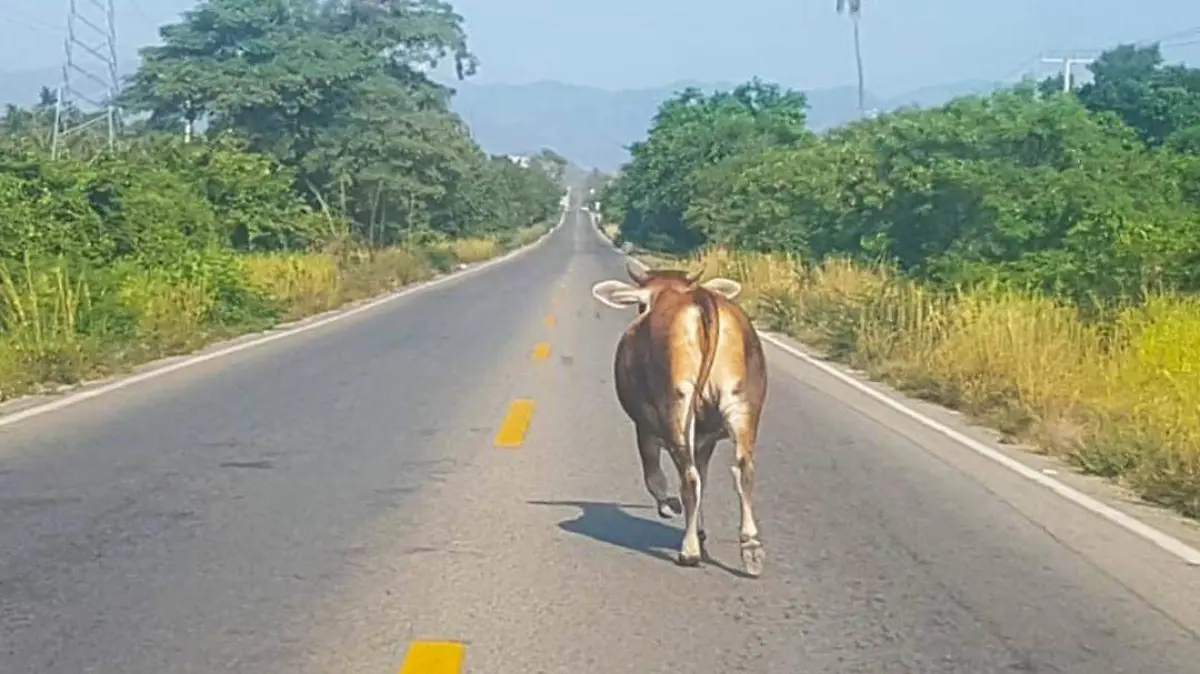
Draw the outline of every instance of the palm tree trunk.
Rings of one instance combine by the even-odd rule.
[[[858,91],[858,102],[860,118],[866,118],[865,101],[865,93],[864,72],[860,38],[860,15],[857,13],[852,14],[857,71]]]

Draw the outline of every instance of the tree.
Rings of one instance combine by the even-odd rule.
[[[566,171],[569,161],[564,157],[551,149],[543,148],[532,160],[539,168],[550,176],[558,183],[564,183],[566,176]]]
[[[1158,43],[1147,46],[1122,45],[1102,53],[1090,67],[1094,80],[1078,90],[1078,97],[1091,110],[1098,112],[1111,112],[1138,131],[1144,142],[1151,146],[1159,146],[1169,143],[1172,136],[1200,124],[1200,70],[1181,65],[1165,66]]]
[[[706,242],[706,234],[686,219],[686,209],[694,194],[693,180],[701,169],[752,149],[791,144],[811,135],[806,125],[806,100],[803,94],[753,80],[730,91],[721,91],[708,96],[693,88],[686,89],[660,107],[647,139],[631,146],[632,159],[602,196],[606,212],[620,217],[621,238],[655,250],[679,252],[693,250]]]
[[[836,10],[839,14],[848,13],[852,21],[858,85],[858,102],[860,117],[866,117],[864,68],[861,50],[860,28],[863,0],[837,0]]]
[[[197,121],[208,121],[210,137],[228,133],[246,139],[249,151],[270,155],[294,171],[297,189],[316,207],[335,207],[351,221],[353,233],[373,244],[382,245],[430,232],[466,232],[486,226],[484,222],[461,222],[460,217],[489,217],[485,211],[453,202],[472,199],[468,182],[493,169],[449,105],[451,90],[428,79],[426,71],[451,58],[460,78],[473,74],[477,59],[469,52],[461,17],[440,0],[208,0],[184,15],[181,22],[161,29],[163,44],[142,50],[144,64],[125,90],[124,103],[133,110],[150,113],[150,126],[162,130],[183,128],[188,139]]]
[[[39,143],[49,143],[53,129],[57,104],[57,90],[44,86],[39,91],[38,102],[31,107],[24,107],[13,104],[6,104],[0,127],[0,135],[19,136],[38,139]],[[79,124],[85,117],[76,106],[69,103],[64,107],[62,123],[69,126]],[[83,129],[84,134],[90,131],[94,136],[100,130]]]

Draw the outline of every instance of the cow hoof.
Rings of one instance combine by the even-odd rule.
[[[658,511],[661,518],[666,519],[670,519],[682,513],[682,505],[679,499],[675,497],[671,497],[658,504]]]
[[[741,553],[743,568],[744,572],[749,576],[755,578],[760,577],[763,571],[765,553],[762,545],[759,541],[753,540],[742,544],[741,549]]]
[[[700,555],[689,555],[681,552],[677,557],[677,565],[684,567],[698,567],[702,559]]]

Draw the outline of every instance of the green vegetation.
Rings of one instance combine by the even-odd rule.
[[[115,149],[109,149],[103,122],[69,137],[57,159],[50,160],[54,93],[46,89],[33,109],[8,108],[0,126],[0,399],[117,370],[160,355],[187,351],[212,340],[335,307],[533,241],[557,215],[563,159],[546,151],[527,167],[483,153],[448,107],[449,91],[425,77],[423,70],[451,58],[465,77],[475,67],[458,16],[445,4],[431,0],[384,4],[357,0],[209,0],[161,31],[163,45],[143,50],[143,65],[122,94],[121,107],[143,120],[121,126]],[[72,126],[87,120],[79,110],[69,110]]]
[[[607,222],[619,223],[619,237],[660,256],[697,256],[746,283],[745,303],[760,319],[904,389],[961,409],[1094,473],[1114,477],[1148,499],[1200,516],[1200,272],[1200,70],[1164,65],[1157,47],[1123,46],[1109,51],[1092,66],[1094,82],[1066,95],[1055,82],[1029,83],[984,97],[964,97],[937,108],[900,110],[818,135],[805,130],[803,97],[756,82],[706,98],[691,91],[664,105],[646,140],[634,146],[632,159],[600,195]]]

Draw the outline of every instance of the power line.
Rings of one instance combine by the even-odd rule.
[[[1034,71],[1034,64],[1040,62],[1041,55],[1027,57],[1017,66],[1008,71],[1007,74],[1000,78],[998,81],[1007,82],[1026,74],[1032,75]]]
[[[1095,58],[1077,57],[1067,57],[1057,58],[1043,57],[1041,62],[1048,63],[1061,63],[1063,67],[1063,93],[1071,91],[1072,73],[1072,66],[1076,64],[1088,64],[1094,62]]]
[[[1152,39],[1135,42],[1134,44],[1138,46],[1146,46],[1150,44],[1164,42],[1170,40],[1184,38],[1195,38],[1200,36],[1200,26],[1197,26],[1168,34]]]
[[[66,137],[103,120],[107,120],[109,148],[115,147],[118,121],[116,103],[119,90],[119,77],[117,69],[117,42],[115,12],[115,0],[68,0],[67,36],[64,40],[64,60],[62,68],[62,81],[57,97],[51,155],[56,158]],[[81,102],[103,109],[103,113],[86,120],[68,119],[66,113],[72,108],[82,113]],[[80,80],[102,89],[103,93],[99,100],[90,96],[82,89]]]
[[[1157,43],[1164,47],[1180,47],[1200,44],[1200,26],[1194,26],[1151,38],[1145,38],[1128,42],[1122,42],[1117,44],[1131,44],[1138,47],[1145,47]],[[1063,63],[1065,59],[1070,59],[1074,63],[1080,63],[1094,61],[1094,56],[1087,59],[1079,56],[1059,57],[1048,57],[1044,51],[1023,59],[1019,65],[1011,69],[999,80],[1007,82],[1024,74],[1034,75],[1034,63]],[[1084,48],[1068,50],[1068,54],[1093,54],[1098,55],[1106,50],[1111,49],[1113,45],[1105,47]],[[1177,43],[1171,40],[1182,40]]]
[[[1178,42],[1168,42],[1160,43],[1162,47],[1169,47],[1173,48],[1191,46],[1191,45],[1200,44],[1200,33],[1197,36],[1190,39],[1186,39]]]
[[[1200,38],[1200,26],[1195,26],[1150,38],[1146,38],[1130,41],[1122,41],[1116,44],[1128,44],[1138,47],[1146,47],[1155,44],[1162,44],[1172,40],[1195,38]],[[1102,47],[1093,47],[1068,50],[1073,53],[1082,53],[1099,54],[1118,45],[1113,45]],[[1165,46],[1177,46],[1173,44]]]
[[[5,10],[9,20],[24,27],[34,31],[52,33],[56,35],[60,35],[61,31],[60,27],[56,27],[21,12],[16,9],[10,8]]]
[[[128,0],[127,4],[133,8],[134,12],[140,16],[143,21],[145,21],[148,25],[153,26],[157,24],[149,15],[137,0]]]

